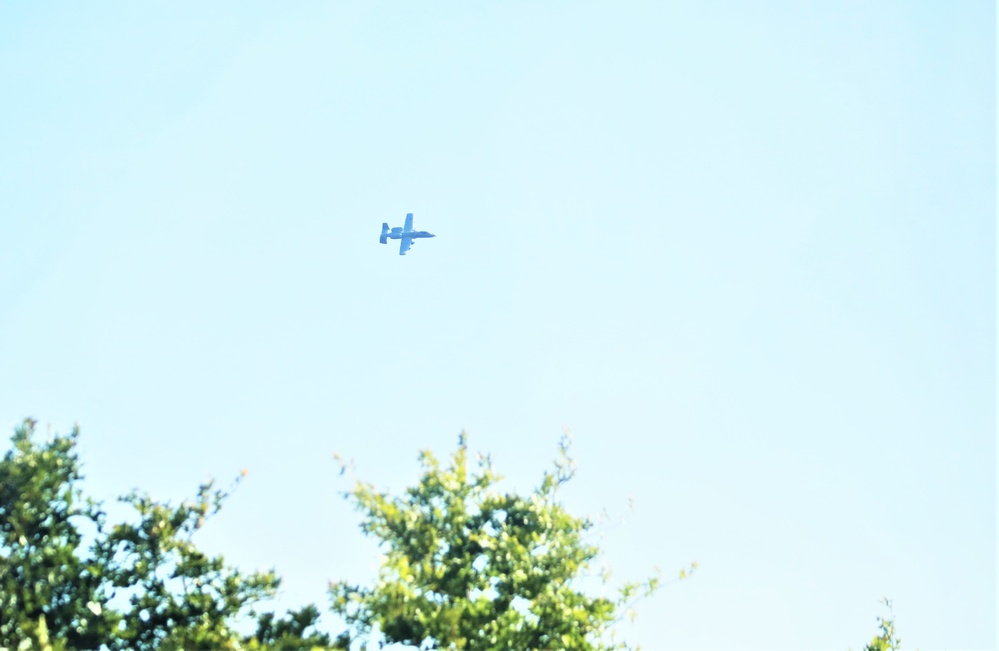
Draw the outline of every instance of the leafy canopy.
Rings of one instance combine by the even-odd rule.
[[[896,636],[892,603],[886,597],[881,601],[889,609],[889,616],[886,618],[878,616],[879,632],[868,645],[866,645],[864,651],[898,651],[902,641]]]
[[[33,439],[35,423],[27,420],[12,436],[12,447],[0,461],[0,647],[15,648],[24,640],[54,637],[72,648],[94,648],[100,645],[118,625],[120,617],[104,608],[110,587],[98,557],[79,555],[84,530],[97,528],[103,520],[99,505],[83,496],[78,486],[81,477],[75,448],[78,431],[37,446]]]
[[[14,432],[12,448],[0,459],[0,648],[87,649],[232,649],[245,648],[304,649],[329,646],[328,636],[313,630],[319,613],[311,606],[277,620],[272,614],[257,615],[251,607],[274,596],[280,582],[273,572],[246,574],[226,565],[222,556],[207,556],[194,545],[193,536],[221,507],[230,492],[216,489],[212,481],[200,486],[195,499],[173,507],[136,492],[120,500],[134,508],[134,520],[109,526],[99,503],[82,495],[80,463],[76,450],[79,430],[38,443],[35,439],[35,421],[27,420]],[[256,636],[240,636],[234,624],[242,616],[258,623]]]
[[[341,582],[330,585],[333,610],[346,620],[358,639],[374,640],[380,633],[385,642],[439,649],[557,649],[590,650],[627,648],[613,641],[611,626],[628,610],[634,598],[656,592],[660,579],[624,585],[615,599],[590,596],[578,588],[579,579],[591,574],[600,549],[583,539],[594,523],[567,513],[557,499],[557,491],[576,474],[568,453],[569,439],[563,436],[554,469],[545,472],[539,487],[526,497],[495,490],[500,479],[487,456],[479,455],[474,468],[469,469],[467,439],[463,433],[446,467],[428,450],[419,454],[423,472],[418,484],[397,498],[359,481],[346,495],[363,515],[362,530],[379,541],[385,555],[375,586],[366,588]]]

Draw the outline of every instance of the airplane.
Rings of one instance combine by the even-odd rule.
[[[399,254],[404,256],[413,243],[414,239],[435,237],[435,235],[425,231],[413,231],[413,214],[409,213],[406,215],[404,227],[395,227],[390,229],[388,223],[383,223],[379,242],[385,244],[389,238],[401,240]]]

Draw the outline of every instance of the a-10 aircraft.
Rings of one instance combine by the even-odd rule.
[[[435,235],[425,231],[413,231],[413,213],[407,213],[405,220],[404,227],[395,227],[390,229],[388,223],[383,223],[379,242],[385,244],[389,238],[401,240],[399,252],[400,255],[405,255],[413,243],[414,239],[435,237]]]

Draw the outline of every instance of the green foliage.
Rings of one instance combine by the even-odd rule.
[[[75,447],[79,431],[36,445],[33,439],[35,422],[29,420],[17,429],[12,439],[13,446],[0,461],[0,647],[16,648],[25,638],[44,648],[43,637],[56,639],[75,649],[96,648],[110,638],[121,618],[104,607],[108,599],[105,570],[95,558],[79,555],[84,530],[99,530],[102,517],[97,504],[83,496],[78,486],[81,478]]]
[[[634,599],[653,594],[661,584],[657,578],[624,586],[616,599],[589,596],[576,587],[579,578],[590,574],[599,549],[583,540],[593,523],[569,514],[556,499],[559,488],[573,477],[575,470],[568,453],[568,438],[563,438],[554,470],[546,472],[539,487],[527,497],[497,492],[493,487],[500,479],[488,457],[479,456],[474,470],[468,468],[466,439],[464,433],[446,468],[428,451],[421,452],[422,478],[401,497],[394,497],[360,481],[346,495],[363,514],[362,531],[379,540],[385,555],[378,578],[371,589],[337,582],[330,586],[333,610],[348,621],[356,639],[371,641],[379,633],[386,642],[444,649],[506,650],[513,649],[626,649],[609,639],[612,624],[631,611]]]
[[[248,642],[247,648],[252,650],[265,649],[276,651],[297,651],[313,649],[344,648],[340,646],[331,647],[330,636],[317,630],[319,612],[314,605],[309,605],[299,610],[290,612],[282,619],[275,619],[273,613],[265,613],[259,617],[257,632]]]
[[[200,487],[195,500],[175,506],[135,493],[121,499],[135,509],[135,520],[109,527],[98,503],[84,497],[80,488],[82,477],[76,450],[78,431],[39,444],[34,441],[35,421],[28,420],[14,432],[12,449],[0,460],[0,648],[83,649],[285,649],[328,648],[329,638],[313,629],[319,614],[312,605],[276,621],[273,614],[257,616],[250,607],[273,596],[280,582],[272,572],[244,574],[225,564],[223,557],[205,555],[192,542],[193,535],[219,510],[230,492],[216,489],[212,481]],[[241,613],[258,620],[258,634],[246,639],[233,628]]]
[[[881,601],[889,610],[889,614],[888,618],[878,617],[880,633],[873,638],[872,642],[865,646],[864,651],[898,651],[901,643],[900,639],[896,637],[895,631],[894,616],[891,603],[886,597]]]
[[[109,649],[245,649],[253,651],[357,648],[385,641],[447,649],[623,649],[613,638],[613,624],[634,614],[634,603],[661,588],[659,577],[622,586],[612,598],[592,597],[579,588],[580,579],[592,575],[599,548],[586,541],[594,523],[567,513],[556,494],[575,474],[565,437],[553,469],[545,473],[538,488],[526,496],[498,492],[494,486],[501,479],[485,456],[470,470],[465,436],[445,467],[430,452],[422,452],[423,478],[402,497],[394,498],[360,482],[347,495],[364,514],[362,531],[380,540],[387,556],[373,588],[331,583],[332,609],[346,620],[351,629],[334,640],[318,629],[319,611],[311,605],[279,617],[253,610],[274,595],[280,582],[273,572],[244,573],[226,564],[223,557],[206,555],[194,543],[195,534],[218,512],[240,479],[225,491],[209,482],[201,486],[194,498],[176,505],[135,492],[121,499],[133,517],[110,525],[100,503],[84,496],[77,450],[78,429],[40,444],[35,438],[35,421],[28,420],[14,432],[12,448],[0,459],[0,649]],[[256,631],[247,637],[236,630],[239,619],[255,625]]]
[[[118,628],[116,646],[129,649],[182,648],[236,649],[242,639],[232,627],[232,621],[245,609],[274,595],[279,583],[274,573],[241,574],[238,570],[226,566],[222,556],[209,557],[198,550],[190,538],[216,513],[229,493],[213,489],[213,482],[201,486],[193,503],[186,502],[176,507],[134,493],[121,500],[135,508],[139,517],[136,523],[119,524],[97,542],[97,552],[112,586],[130,591],[129,606],[123,613],[124,626]]]

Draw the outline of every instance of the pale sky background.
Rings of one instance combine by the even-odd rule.
[[[647,649],[859,649],[876,633],[881,597],[890,597],[905,649],[996,648],[995,247],[995,9],[991,2],[704,2],[285,3],[4,3],[0,8],[0,418],[6,438],[26,415],[61,433],[80,423],[88,491],[107,501],[136,487],[178,502],[211,475],[226,483],[244,467],[251,473],[200,541],[246,570],[274,567],[285,581],[279,606],[326,605],[329,579],[373,580],[377,551],[338,492],[349,487],[331,458],[334,450],[354,460],[359,477],[398,491],[416,480],[421,447],[446,457],[465,428],[473,449],[491,453],[510,490],[530,490],[554,457],[563,425],[573,429],[579,473],[564,495],[573,513],[627,518],[605,529],[605,558],[621,581],[699,561],[699,572],[641,604],[637,623],[619,632]],[[383,220],[399,226],[407,212],[437,239],[419,241],[405,258],[377,240]]]

